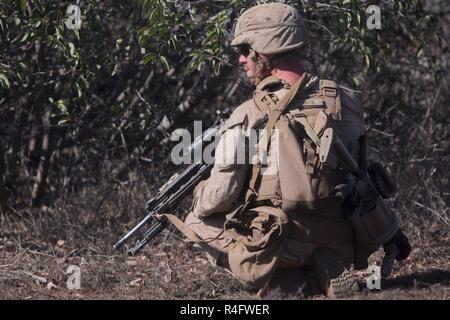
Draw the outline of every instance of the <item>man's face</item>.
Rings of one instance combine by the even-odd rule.
[[[242,45],[238,47],[238,49],[240,53],[239,62],[243,67],[246,74],[252,84],[255,84],[256,80],[256,70],[255,57],[256,53],[255,51],[251,49],[249,45]]]

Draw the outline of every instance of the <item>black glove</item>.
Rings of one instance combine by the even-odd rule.
[[[412,249],[408,239],[404,233],[399,229],[394,237],[387,243],[383,245],[385,253],[382,264],[381,270],[381,274],[383,277],[387,277],[391,274],[394,262],[394,260],[401,261],[406,259],[409,255]]]

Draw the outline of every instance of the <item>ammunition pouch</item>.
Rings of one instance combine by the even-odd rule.
[[[386,243],[394,237],[399,227],[399,222],[397,216],[385,203],[379,196],[374,207],[368,211],[364,210],[364,204],[361,204],[350,212],[347,217],[353,227],[357,241],[362,245],[366,245],[370,247],[377,247]]]
[[[347,219],[352,226],[355,237],[354,245],[355,255],[354,267],[357,271],[368,267],[368,257],[379,248],[379,246],[388,243],[396,234],[399,229],[399,222],[396,214],[388,207],[380,196],[374,190],[362,196],[357,192],[358,188],[352,188],[351,184],[337,186],[338,192],[350,194],[346,198],[344,205]],[[361,184],[366,184],[360,181],[359,186],[361,190]],[[370,187],[365,190],[370,191]]]

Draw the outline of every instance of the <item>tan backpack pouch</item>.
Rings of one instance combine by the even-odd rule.
[[[228,215],[224,227],[229,236],[236,241],[229,248],[228,256],[230,268],[234,275],[242,282],[250,287],[259,288],[263,287],[271,278],[275,270],[288,233],[288,218],[280,209],[266,206],[261,206],[252,209],[247,212],[243,212],[241,207],[232,213]]]
[[[295,212],[304,209],[319,209],[319,203],[323,203],[328,204],[323,208],[326,212],[333,208],[337,208],[341,205],[336,201],[331,199],[333,187],[342,181],[344,175],[330,167],[321,165],[318,157],[319,151],[316,145],[306,133],[300,129],[302,125],[299,120],[307,121],[309,128],[314,131],[316,135],[320,135],[328,125],[328,116],[323,113],[321,109],[294,109],[289,111],[286,117],[282,117],[276,125],[280,130],[280,142],[279,144],[280,152],[279,156],[280,162],[284,164],[279,169],[280,184],[283,203],[282,208],[287,213]],[[303,135],[303,141],[299,141]],[[297,131],[293,128],[296,127]]]
[[[277,197],[277,191],[279,187],[279,180],[278,175],[263,175],[261,179],[261,182],[259,187],[257,191],[258,192],[257,201],[271,200]]]

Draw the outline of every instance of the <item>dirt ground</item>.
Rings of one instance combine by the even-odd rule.
[[[0,238],[0,299],[256,299],[255,292],[248,291],[226,271],[211,266],[201,252],[197,251],[170,230],[164,231],[153,244],[147,246],[139,255],[132,257],[112,250],[111,245],[118,236],[104,230],[91,230],[88,226],[93,222],[85,221],[85,227],[76,224],[70,225],[69,221],[61,222],[61,212],[46,219],[54,227],[53,236],[43,237],[52,231],[44,228],[41,219],[24,218],[20,220],[3,219]],[[381,281],[381,290],[367,290],[366,285],[366,276],[360,272],[361,291],[349,299],[450,299],[450,239],[447,233],[438,232],[435,238],[422,239],[413,235],[413,252],[407,260],[396,264],[392,276]],[[80,268],[80,289],[69,290],[68,284],[77,287],[73,277],[76,273],[76,267]],[[381,264],[382,250],[372,255],[371,264]],[[313,296],[306,299],[324,299],[324,296]],[[77,235],[84,240],[77,241]],[[56,221],[60,222],[59,230]],[[65,228],[66,234],[62,233]]]

